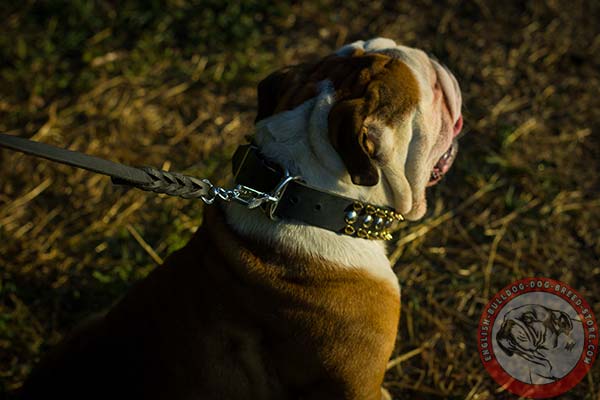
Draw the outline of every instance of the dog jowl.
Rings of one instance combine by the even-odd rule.
[[[272,220],[259,208],[249,209],[240,204],[224,203],[206,208],[203,224],[185,247],[169,256],[163,265],[133,287],[113,308],[75,331],[45,357],[24,385],[23,398],[59,398],[231,399],[380,399],[386,395],[381,389],[388,360],[395,344],[400,311],[400,287],[381,241],[349,236],[291,219]],[[391,40],[382,38],[350,44],[315,63],[287,67],[266,78],[258,87],[258,110],[253,142],[263,157],[298,176],[310,187],[344,198],[391,208],[413,221],[422,217],[426,210],[426,188],[439,182],[456,157],[456,139],[462,126],[461,95],[457,81],[447,69],[420,50],[398,45]]]

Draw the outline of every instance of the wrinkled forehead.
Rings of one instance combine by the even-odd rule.
[[[430,57],[422,50],[406,46],[396,44],[393,40],[381,38],[365,41],[358,41],[347,45],[339,49],[336,54],[344,56],[350,56],[354,50],[360,49],[368,53],[373,52],[387,55],[393,58],[401,60],[417,73],[417,77],[421,78],[430,79],[435,75],[435,61],[430,59]]]
[[[439,82],[446,96],[448,106],[451,114],[456,121],[461,114],[462,98],[459,84],[453,73],[423,51],[419,49],[396,44],[393,40],[384,38],[377,38],[371,40],[354,42],[339,49],[336,54],[344,56],[349,56],[356,50],[361,50],[368,53],[377,53],[384,54],[399,60],[406,64],[413,72],[415,77],[422,88],[431,87],[433,82]],[[430,102],[433,97],[433,91],[426,90],[421,93],[423,102]]]
[[[545,320],[550,314],[550,310],[540,305],[536,305],[532,304],[532,305],[521,306],[509,311],[505,314],[505,318],[518,318],[525,314],[530,313],[534,314],[537,318],[541,320]]]

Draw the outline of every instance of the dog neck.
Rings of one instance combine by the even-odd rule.
[[[369,188],[356,186],[352,183],[341,160],[327,140],[327,116],[334,100],[334,91],[325,85],[317,97],[309,100],[293,110],[280,113],[257,123],[256,127],[255,142],[264,156],[286,168],[294,175],[299,175],[310,185],[348,197],[376,204],[387,204],[389,197],[384,184]],[[239,235],[257,238],[269,246],[314,258],[324,259],[334,264],[368,271],[372,275],[391,281],[397,286],[397,279],[392,270],[387,256],[384,242],[345,236],[319,228],[292,221],[272,221],[259,209],[250,210],[238,204],[231,203],[224,206],[227,221]]]

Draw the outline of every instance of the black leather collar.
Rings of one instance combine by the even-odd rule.
[[[403,220],[403,216],[391,208],[374,205],[315,188],[300,180],[292,180],[284,187],[279,201],[269,211],[272,217],[285,220],[294,220],[342,234],[366,239],[383,240],[391,240],[390,229],[394,222]],[[236,151],[232,159],[232,168],[236,183],[266,193],[272,193],[286,177],[285,171],[275,164],[270,162],[260,154],[258,148],[253,145],[241,145]]]

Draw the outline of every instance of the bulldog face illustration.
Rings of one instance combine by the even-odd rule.
[[[506,313],[499,331],[495,337],[499,346],[510,358],[514,355],[518,356],[530,363],[530,380],[540,384],[538,377],[550,382],[559,379],[552,373],[553,365],[557,358],[555,353],[572,350],[576,343],[571,336],[573,329],[572,320],[567,313],[536,304],[528,304],[514,308]],[[561,342],[561,335],[567,336]]]

